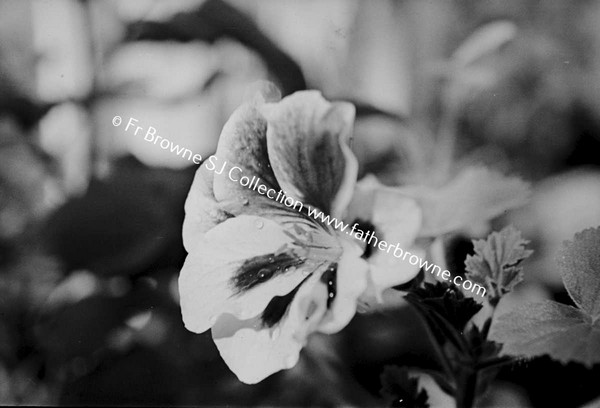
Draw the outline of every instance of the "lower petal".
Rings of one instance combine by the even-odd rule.
[[[254,384],[261,381],[270,375],[281,370],[292,368],[298,362],[300,351],[305,344],[308,336],[315,328],[326,311],[326,290],[324,286],[319,284],[319,275],[315,274],[302,284],[297,293],[286,314],[279,324],[271,328],[264,326],[259,316],[246,320],[240,320],[230,315],[224,315],[219,318],[212,329],[213,338],[218,349],[225,362],[241,381],[248,384]]]

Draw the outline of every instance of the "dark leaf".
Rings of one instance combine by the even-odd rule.
[[[454,286],[441,282],[434,283],[436,284],[425,283],[423,287],[415,289],[408,293],[405,299],[411,303],[418,303],[424,306],[428,310],[434,312],[445,319],[457,330],[461,332],[466,324],[483,306],[471,298],[467,298],[459,289]]]

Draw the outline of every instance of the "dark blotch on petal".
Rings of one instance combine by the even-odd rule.
[[[358,224],[357,229],[362,230],[367,235],[370,231],[373,235],[377,235],[376,234],[375,226],[371,222],[360,219],[357,218],[355,221],[350,224],[351,225]],[[372,255],[373,251],[373,245],[367,245],[363,254],[361,257],[364,259],[368,259]]]
[[[283,296],[276,296],[271,300],[265,309],[261,317],[263,324],[267,327],[272,327],[276,324],[279,323],[287,311],[297,292],[309,277],[308,275],[306,278],[289,293]],[[327,300],[327,307],[329,308],[336,296],[337,274],[337,263],[332,263],[322,275],[320,281],[327,286],[328,295]]]
[[[335,298],[336,294],[337,280],[337,263],[332,263],[328,268],[323,274],[320,279],[327,287],[328,294],[327,297],[327,307],[329,308],[331,304]]]
[[[297,93],[287,97],[277,104],[267,104],[262,107],[262,111],[268,122],[267,135],[267,142],[269,157],[274,173],[281,187],[291,196],[307,205],[315,206],[326,213],[330,213],[332,204],[342,185],[346,170],[346,161],[341,144],[347,144],[350,137],[354,116],[354,108],[351,104],[339,102],[329,103],[316,90]]]
[[[266,327],[272,327],[280,321],[283,317],[301,285],[307,280],[305,279],[289,293],[287,295],[274,297],[269,303],[263,312],[261,316],[263,323]]]
[[[258,256],[246,260],[241,266],[236,276],[232,278],[232,284],[238,293],[249,290],[279,274],[287,272],[290,267],[295,267],[303,263],[304,261],[291,251],[277,253]]]

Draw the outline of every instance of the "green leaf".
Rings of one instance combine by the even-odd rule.
[[[409,377],[408,371],[405,367],[391,366],[386,366],[380,377],[382,385],[382,388],[380,392],[390,407],[421,408],[429,408],[428,399],[428,394],[424,389],[419,392],[418,385],[418,379]]]
[[[497,319],[492,328],[491,339],[504,343],[502,353],[530,357],[546,354],[561,362],[579,362],[589,367],[600,362],[600,228],[585,230],[576,234],[573,241],[566,241],[559,253],[559,263],[562,277],[569,294],[580,309],[551,301],[533,304],[510,312]]]
[[[551,301],[531,304],[517,310],[512,311],[499,317],[492,327],[490,335],[491,340],[503,343],[502,354],[527,357],[534,357],[546,354],[562,363],[573,362],[581,363],[589,367],[596,363],[600,362],[600,319],[593,322],[587,314],[576,308]]]
[[[583,230],[576,234],[573,241],[565,241],[559,255],[558,262],[565,287],[575,304],[594,319],[600,318],[600,227]]]
[[[519,231],[512,226],[508,226],[499,232],[494,232],[488,236],[486,240],[473,240],[475,254],[466,256],[465,264],[466,274],[469,279],[486,287],[489,298],[498,298],[509,292],[523,279],[522,268],[518,266],[522,260],[531,255],[533,251],[524,248],[529,241],[523,239]]]

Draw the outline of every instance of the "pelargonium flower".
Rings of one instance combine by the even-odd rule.
[[[184,246],[189,253],[179,277],[180,300],[185,327],[198,334],[212,328],[212,337],[223,359],[240,380],[246,383],[255,383],[280,370],[293,367],[298,361],[300,352],[311,332],[334,333],[345,327],[355,314],[360,296],[376,296],[382,289],[408,281],[416,275],[418,268],[388,255],[384,261],[379,255],[364,259],[364,244],[349,235],[294,209],[233,181],[226,172],[211,171],[207,161],[198,169],[185,206],[186,216],[183,228]],[[307,208],[314,207],[341,220],[354,194],[357,174],[357,161],[349,146],[354,118],[354,106],[346,102],[327,102],[318,91],[298,92],[279,101],[278,93],[272,89],[237,109],[223,127],[215,157],[238,167],[246,177],[257,176],[266,187],[284,191]],[[395,209],[402,212],[401,216],[388,219],[367,219],[384,233],[395,232],[382,237],[408,247],[413,243],[421,223],[419,206],[404,197]],[[377,205],[391,206],[386,195],[380,203],[371,201],[363,206],[354,203],[352,212],[368,218]]]

